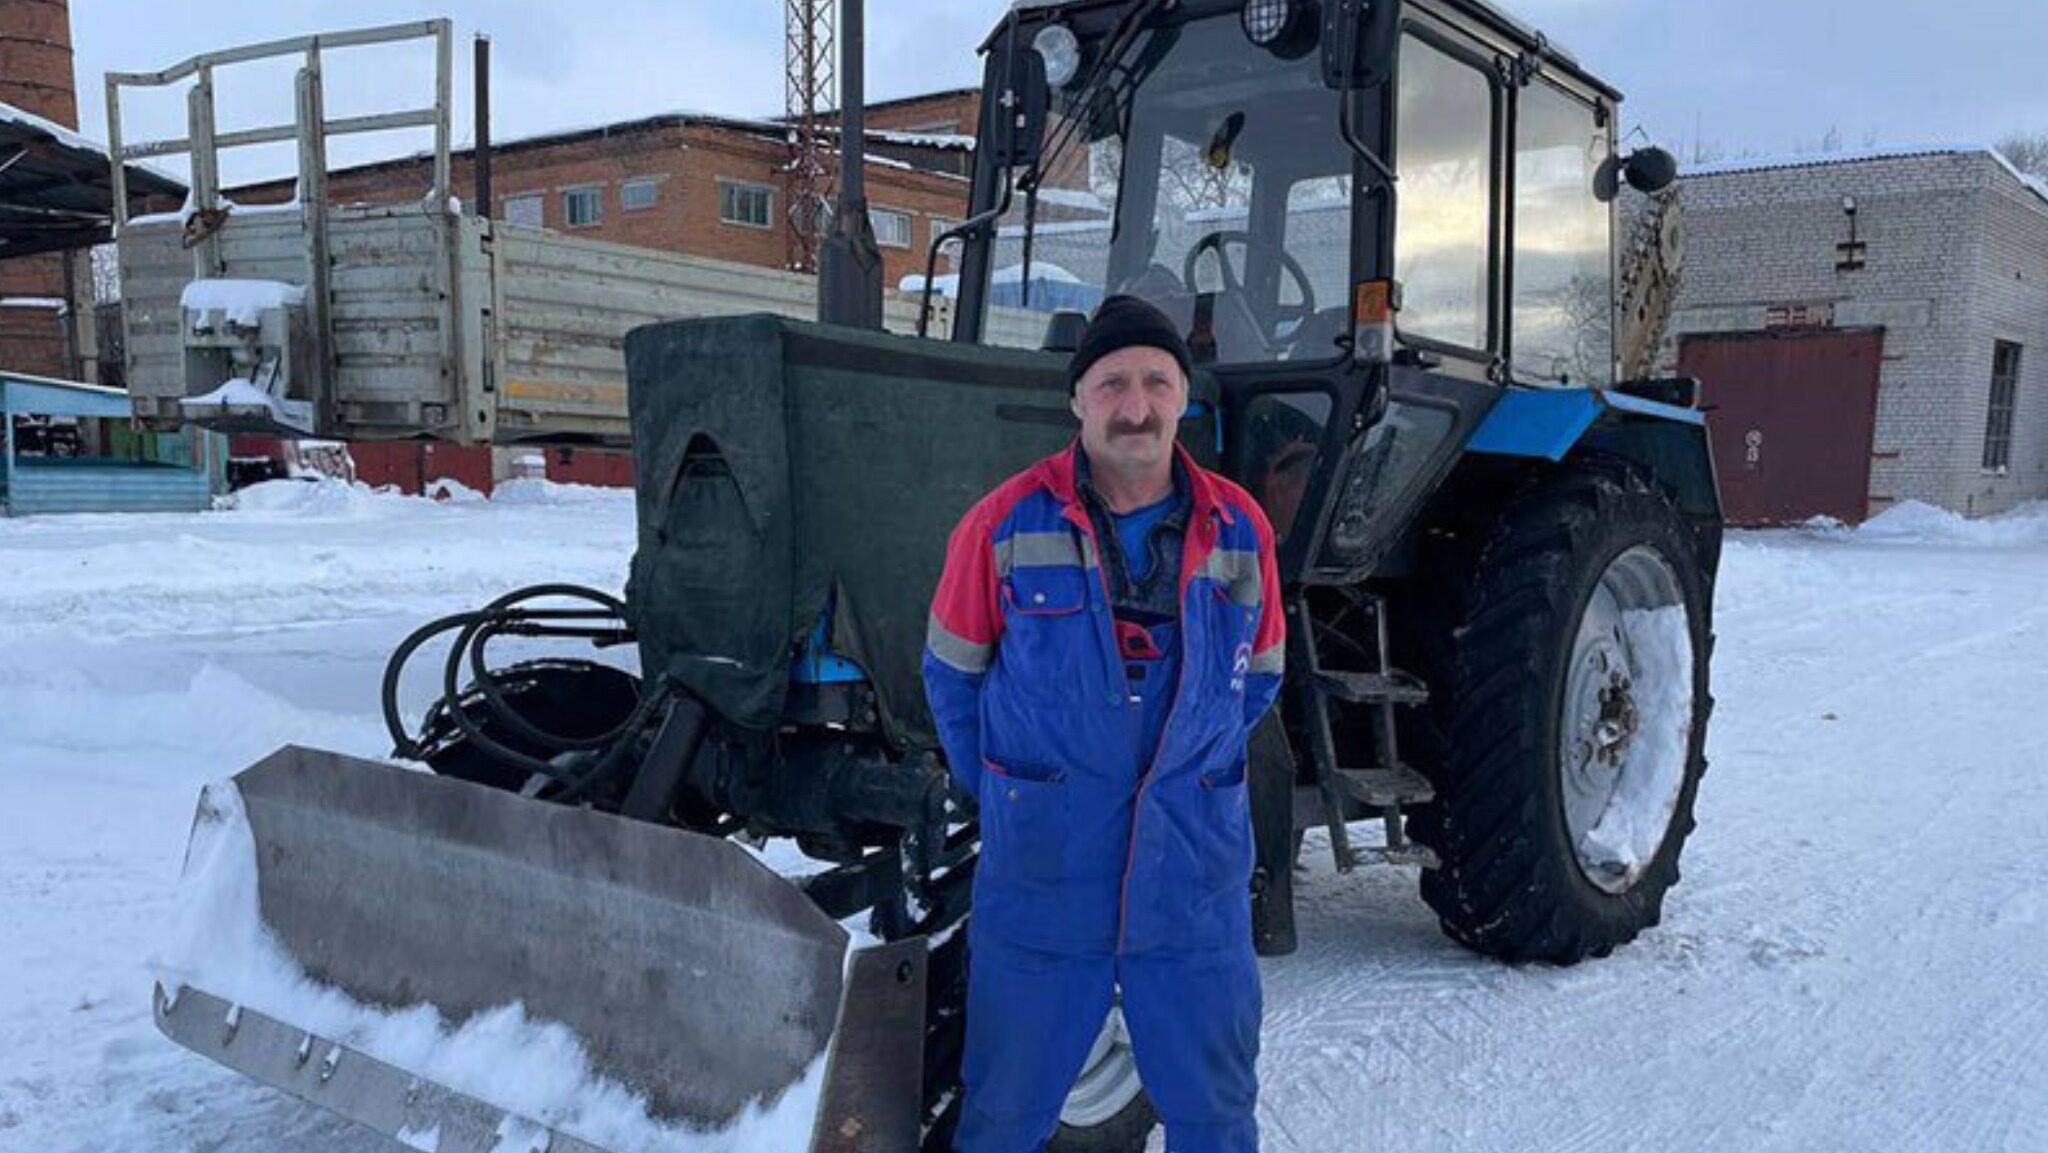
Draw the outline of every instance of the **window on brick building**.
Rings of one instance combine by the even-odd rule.
[[[503,217],[506,222],[527,227],[539,228],[544,226],[544,199],[539,193],[505,197],[503,204]]]
[[[911,243],[911,217],[906,213],[879,208],[871,210],[870,214],[877,245],[884,247],[908,248]]]
[[[563,194],[563,215],[568,227],[592,226],[600,223],[602,218],[602,189],[598,187],[585,187],[565,190]]]
[[[620,187],[620,199],[622,210],[629,211],[651,208],[658,202],[658,182],[652,178],[626,180]]]
[[[773,216],[773,191],[767,186],[720,181],[720,219],[725,222],[760,228],[770,227]]]
[[[1994,348],[1994,360],[1982,461],[1983,469],[2004,473],[2009,467],[2013,419],[2022,347],[2016,343],[1997,341]]]

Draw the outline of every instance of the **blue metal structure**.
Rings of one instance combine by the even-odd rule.
[[[9,516],[93,512],[184,512],[205,510],[222,484],[226,453],[224,436],[189,430],[189,452],[176,448],[162,454],[184,458],[183,462],[84,457],[23,458],[18,451],[17,417],[37,416],[128,421],[131,415],[128,394],[123,390],[12,373],[0,373],[0,423],[5,429],[4,451],[0,451],[0,509]]]

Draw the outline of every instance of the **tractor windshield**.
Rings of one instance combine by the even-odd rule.
[[[1044,328],[1044,312],[1090,309],[1106,295],[1129,292],[1157,304],[1183,328],[1198,362],[1234,363],[1331,359],[1347,327],[1351,245],[1351,156],[1338,131],[1339,95],[1324,84],[1314,51],[1290,60],[1251,43],[1234,14],[1192,18],[1167,15],[1136,35],[1111,78],[1088,93],[1080,82],[1056,93],[1046,129],[1047,146],[1035,195],[1026,181],[1002,221],[996,241],[986,340],[1035,346]]]

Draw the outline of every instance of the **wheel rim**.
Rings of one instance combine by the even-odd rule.
[[[1127,1029],[1119,1009],[1113,1008],[1089,1053],[1077,1082],[1063,1105],[1060,1116],[1061,1124],[1077,1128],[1091,1128],[1108,1122],[1135,1099],[1142,1089]]]
[[[1693,724],[1693,654],[1687,607],[1675,569],[1657,550],[1641,544],[1620,554],[1606,567],[1582,611],[1570,653],[1558,747],[1564,814],[1577,865],[1589,883],[1610,894],[1626,893],[1652,864],[1665,841],[1685,782]]]

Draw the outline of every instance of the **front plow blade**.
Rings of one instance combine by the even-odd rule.
[[[242,812],[254,853],[254,895],[261,926],[300,971],[363,1005],[393,1010],[430,1005],[450,1028],[517,1002],[529,1021],[565,1025],[581,1044],[591,1072],[640,1096],[654,1125],[744,1133],[758,1107],[815,1096],[813,1149],[905,1153],[918,1145],[925,950],[921,939],[848,952],[848,935],[793,885],[733,843],[321,751],[286,747],[234,779],[235,798],[203,800],[194,840]],[[400,1068],[372,1041],[322,1035],[259,981],[237,990],[245,970],[226,957],[211,965],[202,938],[182,970],[190,979],[157,997],[158,1027],[185,1047],[412,1144],[445,1153],[603,1150],[587,1133],[556,1132],[485,1078],[444,1085],[427,1070]]]

